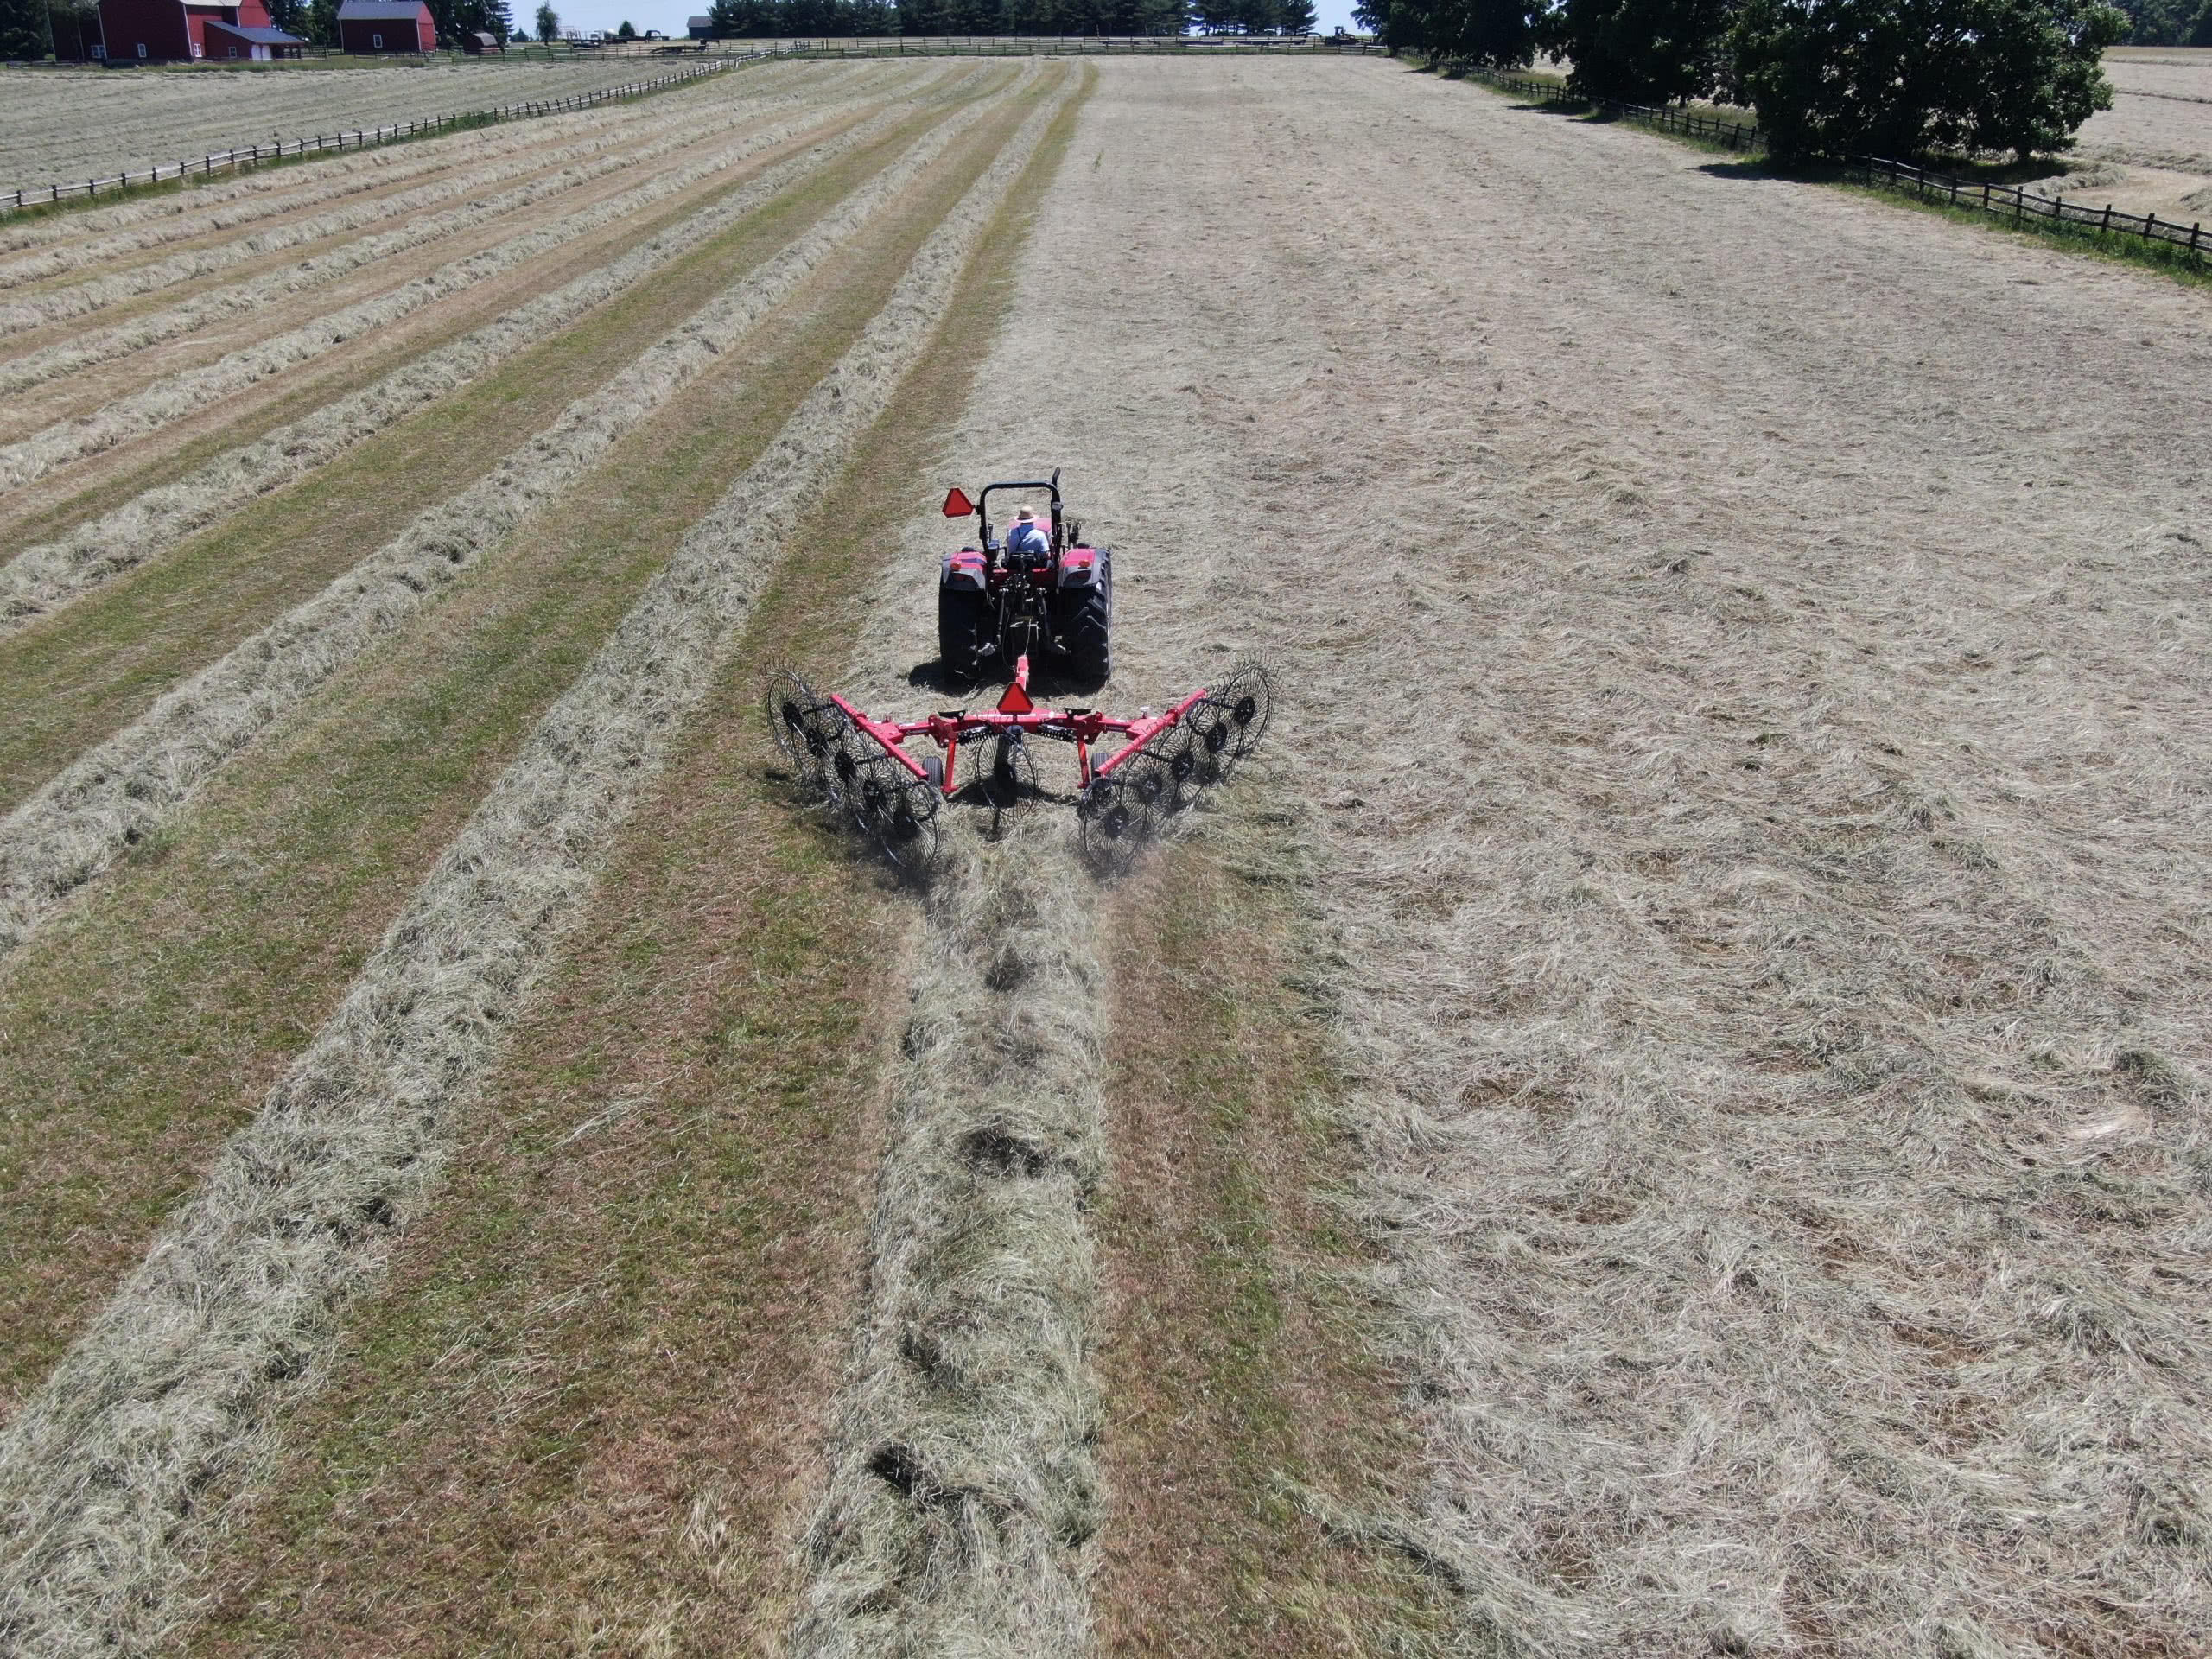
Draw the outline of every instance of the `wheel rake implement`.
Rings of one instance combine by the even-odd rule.
[[[838,694],[819,692],[791,670],[772,673],[765,690],[765,716],[781,753],[804,789],[904,868],[924,868],[941,851],[940,809],[950,800],[980,810],[985,835],[1001,836],[1045,797],[1036,756],[1046,742],[1064,743],[1073,748],[1077,779],[1072,796],[1081,849],[1094,866],[1114,868],[1179,827],[1210,791],[1228,782],[1263,740],[1272,717],[1272,688],[1267,666],[1255,658],[1242,662],[1216,684],[1196,690],[1161,713],[1120,718],[1088,707],[1049,708],[1032,700],[1026,656],[995,708],[950,709],[906,722],[875,719]],[[1109,753],[1094,751],[1119,740]]]

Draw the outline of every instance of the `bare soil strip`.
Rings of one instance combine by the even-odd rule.
[[[207,776],[348,662],[362,655],[443,592],[532,510],[570,488],[607,448],[739,340],[791,293],[809,273],[900,192],[978,113],[973,108],[954,113],[791,246],[660,340],[610,383],[572,404],[555,423],[461,494],[416,516],[402,533],[315,597],[264,628],[159,700],[147,715],[73,764],[0,823],[0,950],[17,945],[50,906],[172,817]]]
[[[1039,284],[1037,318],[1067,377],[1116,388],[1059,429],[1090,453],[1130,457],[1173,562],[1128,592],[1116,626],[1192,663],[1232,644],[1277,645],[1292,691],[1273,738],[1319,801],[1320,969],[1370,1176],[1363,1193],[1429,1467],[1419,1515],[1355,1534],[1420,1549],[1456,1589],[1460,1643],[1478,1650],[2187,1653],[2212,1619],[2202,1502],[2206,1389],[2203,948],[2207,491],[2211,334],[2193,293],[2034,247],[1967,246],[1943,224],[1719,168],[1638,132],[1561,122],[1376,65],[1290,66],[1264,84],[1223,65],[1105,83],[1097,188],[1058,226],[1072,282]],[[1160,348],[1156,318],[1175,306],[1204,359]]]
[[[802,1580],[795,1544],[819,1495],[825,1425],[864,1280],[868,1213],[883,1137],[881,1084],[898,1029],[879,1015],[903,995],[915,915],[766,777],[756,703],[760,663],[796,659],[826,669],[850,651],[852,609],[865,604],[937,479],[937,438],[976,385],[978,342],[995,326],[1012,287],[1013,250],[1064,149],[1065,124],[1046,140],[971,260],[927,355],[794,537],[807,552],[770,584],[692,739],[629,827],[571,953],[485,1086],[454,1162],[455,1194],[397,1243],[391,1283],[359,1316],[322,1388],[302,1405],[269,1493],[210,1568],[218,1606],[201,1651],[545,1644],[581,1626],[603,1646],[779,1653]]]
[[[16,343],[31,348],[0,365],[0,396],[11,396],[3,434],[11,438],[43,423],[37,412],[62,400],[64,411],[87,414],[125,388],[115,378],[127,372],[143,378],[218,357],[244,344],[244,330],[256,326],[264,336],[305,320],[307,309],[336,310],[357,298],[413,280],[429,256],[479,252],[513,232],[510,215],[543,203],[570,214],[639,185],[635,170],[664,161],[671,172],[686,156],[701,161],[728,155],[728,133],[761,127],[802,99],[820,111],[820,98],[795,93],[770,102],[712,112],[687,112],[673,130],[601,137],[566,160],[542,156],[515,188],[373,234],[324,238],[328,246],[270,256],[270,269],[248,271],[220,284],[196,284],[183,296],[164,292],[142,305],[118,305],[101,318],[102,327],[48,327]],[[66,377],[72,382],[34,401],[19,394]],[[97,378],[83,372],[130,357],[140,360]]]
[[[758,134],[645,181],[578,212],[508,238],[471,255],[449,261],[394,289],[362,299],[276,336],[255,340],[207,365],[168,375],[83,417],[55,423],[35,435],[0,447],[0,494],[35,481],[60,467],[140,437],[243,388],[251,386],[512,269],[525,266],[548,252],[719,175],[772,138]]]
[[[49,1644],[156,1639],[174,1623],[190,1494],[226,1467],[268,1459],[270,1410],[331,1334],[348,1294],[376,1271],[392,1223],[421,1208],[447,1154],[452,1109],[470,1093],[593,883],[613,836],[660,769],[683,721],[696,712],[806,494],[835,471],[927,343],[973,249],[1065,96],[1039,107],[919,251],[887,307],[645,594],[612,641],[524,746],[257,1120],[231,1142],[205,1192],[0,1440],[0,1482],[11,1491],[0,1548],[0,1623]],[[100,1470],[131,1471],[120,1486],[99,1484]]]
[[[308,393],[308,412],[134,493],[122,505],[91,517],[59,540],[35,542],[0,569],[0,638],[176,546],[186,537],[348,454],[365,463],[365,446],[377,435],[481,381],[510,359],[532,389],[546,385],[554,363],[575,359],[576,336],[562,336],[588,314],[621,299],[614,313],[649,316],[656,308],[640,303],[654,293],[675,302],[703,259],[728,257],[732,231],[811,172],[880,137],[893,120],[890,115],[865,116],[863,109],[823,125],[795,121],[799,137],[766,150],[726,185],[676,212],[635,245],[442,346],[404,359],[402,365],[320,404]],[[395,456],[388,471],[404,481],[423,478],[423,468]],[[499,429],[491,410],[472,414],[469,432]],[[778,161],[777,149],[810,143],[808,154]],[[529,400],[518,387],[497,398],[501,404]],[[641,293],[623,300],[630,289],[650,283]],[[907,95],[924,95],[926,81]]]
[[[41,1101],[40,1112],[10,1126],[0,1172],[0,1402],[26,1391],[51,1367],[87,1312],[143,1254],[149,1236],[271,1084],[308,1029],[328,1015],[372,945],[531,729],[734,475],[751,465],[886,298],[911,257],[1020,118],[1003,105],[950,148],[790,303],[605,455],[575,490],[524,521],[439,608],[326,690],[308,718],[240,764],[154,854],[130,859],[86,910],[0,975],[0,1097]],[[120,1008],[104,1005],[118,943],[169,963],[174,976]]]

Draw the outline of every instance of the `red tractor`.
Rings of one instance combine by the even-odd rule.
[[[1096,687],[1108,679],[1111,671],[1112,550],[1085,544],[1079,524],[1065,517],[1056,468],[1049,480],[993,482],[973,500],[959,487],[950,491],[942,508],[946,518],[976,518],[976,541],[942,559],[938,594],[938,632],[941,664],[948,677],[971,682],[1009,678],[1024,658],[1077,684]],[[1031,508],[996,536],[989,516],[992,496],[1005,492],[1043,492],[1050,499],[1041,514]]]

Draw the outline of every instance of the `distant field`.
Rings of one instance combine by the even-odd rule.
[[[305,67],[234,71],[195,69],[17,73],[0,83],[0,186],[10,188],[117,174],[241,145],[461,112],[535,99],[556,98],[665,73],[650,59],[612,57],[558,63],[436,63],[347,67]]]
[[[2179,1657],[2212,1630],[2212,1132],[2211,339],[2201,290],[1372,60],[779,61],[629,103],[0,225],[0,1652],[945,1655]],[[1107,875],[1077,855],[1071,759],[1052,747],[1035,813],[1005,835],[960,804],[931,876],[889,870],[804,799],[765,729],[761,684],[782,664],[895,716],[997,695],[943,677],[933,613],[944,489],[1053,469],[1116,569],[1114,677],[1083,701],[1157,709],[1260,652],[1279,690],[1267,745],[1173,844]]]
[[[2114,89],[2113,108],[2095,114],[2082,129],[2075,152],[2082,164],[2044,187],[2059,194],[2181,221],[2212,220],[2212,48],[2123,48],[2107,54],[2103,67]]]

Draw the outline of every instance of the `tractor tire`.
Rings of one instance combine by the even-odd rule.
[[[1103,684],[1111,674],[1111,650],[1112,574],[1110,550],[1102,550],[1101,573],[1099,583],[1090,589],[1071,591],[1063,618],[1063,639],[1067,649],[1069,671],[1074,678],[1090,686]]]
[[[940,587],[938,606],[939,661],[944,674],[962,680],[977,677],[979,658],[990,637],[994,620],[988,596],[983,593]]]

